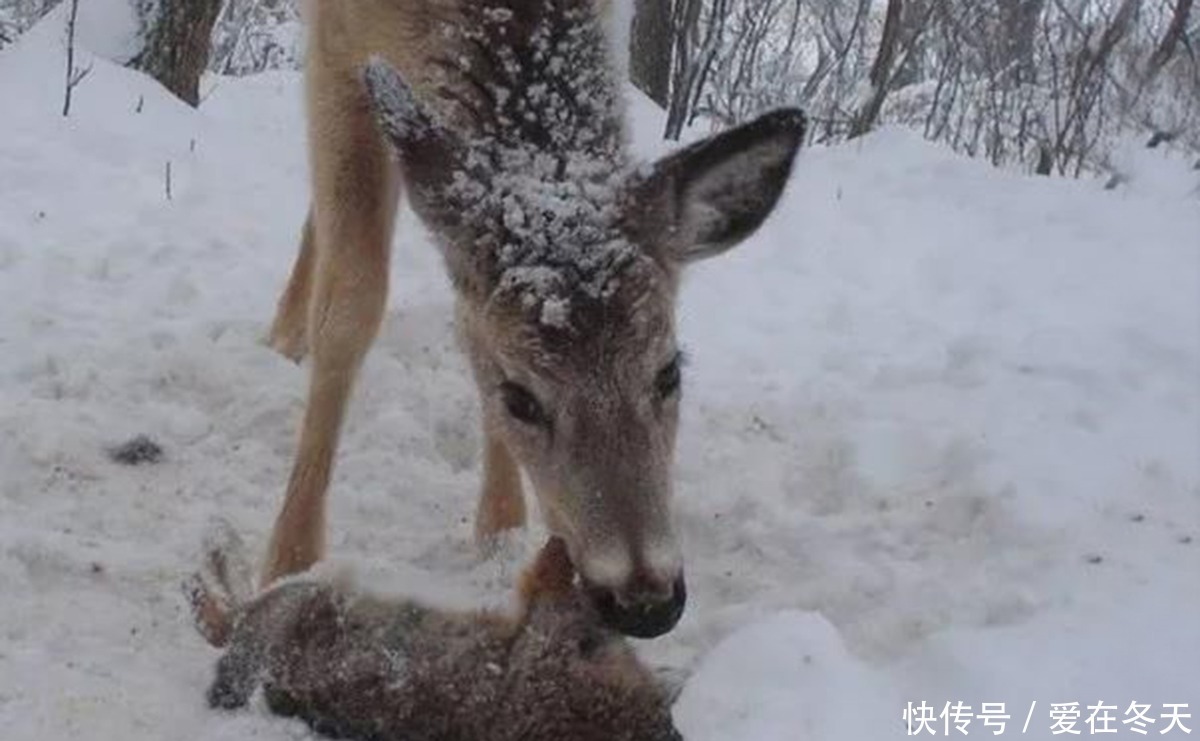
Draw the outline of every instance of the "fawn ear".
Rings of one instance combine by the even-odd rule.
[[[756,231],[771,213],[783,191],[806,130],[806,118],[799,109],[781,109],[687,147],[655,163],[648,171],[634,176],[628,190],[627,225],[637,243],[669,260],[682,264],[710,257],[730,249]]]

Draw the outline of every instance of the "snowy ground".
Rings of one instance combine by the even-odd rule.
[[[1155,155],[1129,190],[1105,193],[1096,183],[1030,179],[957,158],[902,131],[884,131],[856,145],[806,151],[778,216],[739,251],[697,269],[685,287],[680,330],[691,356],[678,461],[678,505],[693,599],[676,633],[641,647],[650,661],[696,670],[676,709],[688,740],[880,739],[903,736],[905,703],[1006,702],[1015,736],[1036,701],[1026,738],[1050,738],[1050,703],[1080,702],[1082,733],[1090,704],[1110,703],[1122,736],[1128,704],[1190,703],[1188,727],[1200,727],[1200,208],[1173,165]],[[0,517],[0,734],[6,741],[309,738],[302,726],[255,711],[225,717],[202,706],[213,654],[191,630],[178,589],[209,516],[227,516],[260,547],[282,492],[302,403],[305,373],[260,344],[292,257],[307,196],[298,82],[293,74],[217,81],[199,113],[175,103],[142,78],[99,61],[77,92],[71,119],[60,118],[61,56],[53,33],[39,27],[0,58]],[[331,550],[403,590],[461,605],[503,601],[530,536],[500,559],[479,563],[468,543],[479,456],[474,392],[452,338],[449,294],[436,253],[408,215],[397,238],[391,313],[359,386],[334,486]],[[105,448],[143,432],[165,444],[165,462],[131,469],[110,462]],[[654,115],[635,106],[640,151],[656,151]]]

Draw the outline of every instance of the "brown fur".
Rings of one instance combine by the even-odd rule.
[[[326,496],[347,402],[361,363],[377,332],[385,309],[393,221],[401,188],[438,240],[457,293],[459,328],[481,394],[484,437],[484,479],[475,523],[481,543],[526,521],[520,471],[528,473],[548,528],[565,539],[582,574],[607,605],[605,617],[632,635],[658,635],[674,625],[684,605],[682,562],[670,517],[671,470],[678,411],[678,365],[673,317],[679,274],[686,262],[727,250],[761,225],[782,191],[805,126],[797,111],[777,114],[683,151],[646,170],[631,170],[622,133],[619,87],[608,65],[600,6],[592,0],[313,0],[308,8],[308,117],[313,199],[300,250],[271,331],[272,345],[293,360],[312,354],[311,380],[300,440],[285,499],[273,530],[262,584],[304,570],[324,555]],[[516,417],[521,407],[539,412],[533,421]]]
[[[679,741],[671,722],[669,696],[621,638],[607,629],[573,585],[574,574],[562,542],[553,539],[523,576],[519,588],[521,607],[516,616],[488,613],[448,613],[411,602],[380,600],[317,581],[286,582],[218,619],[219,624],[236,623],[207,697],[212,706],[230,709],[243,706],[260,683],[269,707],[278,714],[301,717],[318,731],[336,737],[382,741]],[[194,611],[198,626],[207,639],[222,632],[212,627],[213,610]],[[212,596],[207,605],[223,601]]]

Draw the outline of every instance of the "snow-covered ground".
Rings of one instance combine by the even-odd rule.
[[[688,741],[849,740],[903,737],[906,706],[1007,702],[1007,735],[1051,738],[1051,703],[1079,702],[1083,735],[1090,705],[1107,704],[1123,736],[1130,702],[1146,703],[1154,720],[1176,702],[1200,719],[1200,207],[1181,168],[1154,153],[1130,188],[1110,193],[1091,182],[1033,179],[958,158],[902,131],[884,131],[853,145],[805,151],[777,216],[743,248],[697,268],[684,289],[680,330],[690,354],[676,488],[692,601],[672,635],[640,646],[648,660],[695,671],[675,710]],[[307,197],[299,80],[291,73],[209,81],[202,109],[192,112],[139,76],[99,60],[76,92],[71,118],[60,117],[62,61],[56,28],[39,27],[0,55],[0,716],[4,741],[309,738],[304,727],[257,710],[225,716],[201,702],[214,654],[192,631],[179,590],[210,516],[226,516],[260,548],[282,493],[303,400],[305,373],[260,344],[293,256]],[[409,214],[396,241],[391,312],[359,385],[334,484],[331,551],[372,577],[452,605],[501,603],[536,534],[481,562],[468,542],[480,458],[474,390],[453,340],[448,287],[435,250]],[[163,463],[131,468],[110,462],[106,449],[140,433],[164,443]],[[657,115],[638,100],[632,109],[639,152],[659,152]],[[975,719],[972,734],[993,735]]]

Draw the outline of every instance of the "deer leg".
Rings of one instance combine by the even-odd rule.
[[[496,536],[504,531],[522,527],[526,520],[526,511],[519,469],[513,457],[498,434],[485,429],[485,443],[483,467],[483,482],[475,520],[475,535],[477,543],[486,548],[491,546]]]
[[[313,218],[310,211],[303,228],[300,249],[294,264],[288,284],[278,303],[276,314],[267,343],[279,353],[297,363],[308,353],[307,331],[307,320],[310,304],[312,280],[315,258]]]
[[[311,248],[314,260],[307,323],[307,341],[312,354],[310,385],[298,448],[282,508],[273,527],[262,583],[266,585],[280,577],[305,570],[325,555],[326,496],[346,407],[359,368],[378,331],[386,305],[389,252],[398,195],[398,177],[378,133],[358,81],[352,78],[328,82],[351,97],[318,101],[312,110],[314,194]]]

